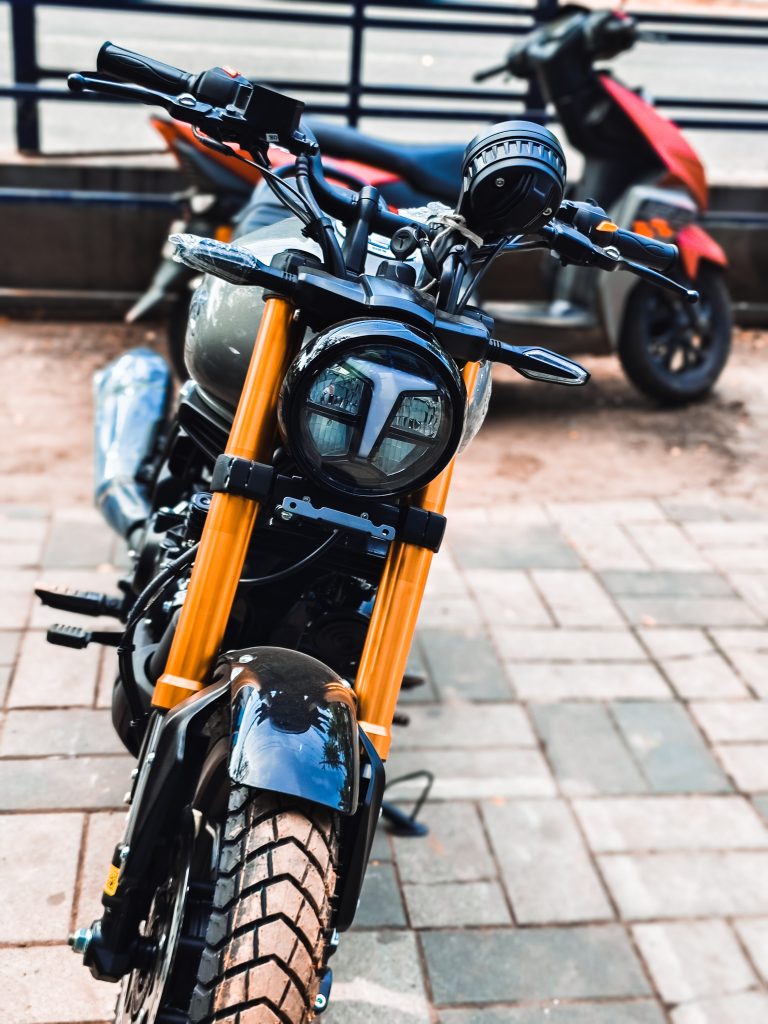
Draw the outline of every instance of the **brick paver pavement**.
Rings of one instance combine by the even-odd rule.
[[[437,774],[433,797],[423,812],[431,833],[422,841],[379,833],[355,931],[341,941],[329,1024],[386,1020],[388,1024],[659,1024],[764,1024],[768,1017],[768,576],[768,513],[756,506],[711,497],[661,503],[651,500],[458,509],[450,518],[449,541],[435,563],[412,661],[429,681],[403,699],[412,724],[397,731],[390,777],[424,766]],[[95,916],[102,876],[119,829],[130,762],[112,735],[108,707],[115,652],[54,650],[43,643],[50,614],[32,605],[31,588],[37,578],[111,589],[120,549],[89,508],[49,510],[6,505],[0,520],[0,862],[3,913],[0,917],[0,1020],[9,1024],[90,1024],[109,1020],[115,989],[92,981],[63,943],[70,928]]]

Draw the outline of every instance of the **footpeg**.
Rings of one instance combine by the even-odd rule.
[[[76,626],[57,624],[48,629],[46,636],[47,642],[55,645],[77,649],[84,649],[91,643],[95,643],[110,646],[118,646],[122,638],[123,633],[108,631],[88,631]]]
[[[35,593],[44,605],[59,610],[90,616],[106,615],[121,619],[124,613],[125,599],[121,596],[114,596],[92,591],[81,591],[61,586],[35,587]]]
[[[428,678],[423,674],[415,672],[406,672],[403,677],[401,687],[404,690],[410,690],[415,689],[426,684]]]

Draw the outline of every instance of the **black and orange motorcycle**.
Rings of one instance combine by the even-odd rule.
[[[70,940],[96,978],[121,984],[115,1020],[121,1024],[200,1024],[210,1022],[303,1024],[325,1009],[330,995],[332,954],[353,920],[383,797],[393,722],[426,578],[446,525],[444,510],[456,456],[479,428],[488,404],[491,362],[502,362],[531,379],[579,386],[589,377],[578,364],[540,348],[515,347],[494,339],[492,320],[470,302],[474,288],[500,252],[547,248],[569,263],[636,275],[681,295],[684,290],[662,273],[676,258],[676,247],[621,230],[595,205],[564,202],[565,161],[553,133],[524,121],[500,123],[479,135],[466,149],[458,205],[432,219],[390,212],[371,185],[356,192],[327,183],[315,137],[300,121],[302,104],[221,66],[195,76],[105,43],[94,72],[70,75],[70,88],[160,105],[222,155],[254,162],[286,207],[286,219],[236,245],[185,233],[171,237],[178,259],[204,276],[192,304],[188,357],[190,378],[170,411],[170,373],[159,355],[137,349],[105,368],[96,383],[96,498],[106,518],[128,541],[134,566],[119,595],[39,589],[41,600],[62,610],[116,618],[114,632],[57,625],[47,638],[69,647],[114,644],[119,668],[113,699],[114,728],[136,758],[125,828],[105,873],[102,916]],[[274,175],[265,157],[270,143],[284,147],[295,159],[291,182]]]

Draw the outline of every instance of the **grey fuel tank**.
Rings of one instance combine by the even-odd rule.
[[[234,285],[207,274],[192,296],[185,346],[185,360],[191,376],[208,400],[223,411],[232,411],[237,404],[247,370],[264,305],[261,288]],[[269,264],[274,255],[286,249],[302,250],[320,256],[319,246],[301,234],[301,221],[292,217],[237,238],[237,244],[252,251],[262,262]]]

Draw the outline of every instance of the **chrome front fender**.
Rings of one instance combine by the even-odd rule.
[[[219,662],[216,679],[228,679],[231,687],[232,719],[229,774],[235,784],[297,797],[331,808],[345,815],[354,814],[358,803],[360,759],[355,697],[352,688],[323,663],[303,653],[276,647],[256,647],[226,653]]]

